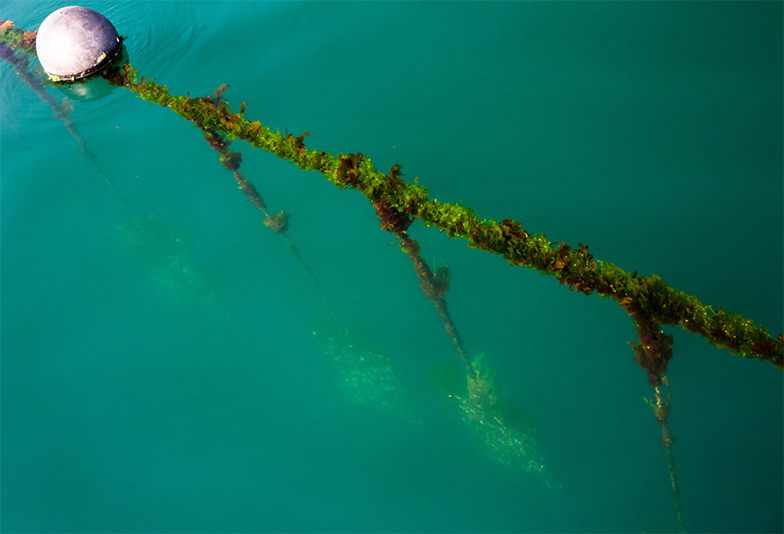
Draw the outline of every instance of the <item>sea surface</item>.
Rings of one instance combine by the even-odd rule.
[[[45,92],[70,107],[73,132],[5,61],[0,67],[1,156],[0,529],[7,532],[677,532],[662,433],[646,400],[654,393],[629,344],[637,339],[632,321],[614,301],[573,292],[548,278],[416,223],[409,229],[431,268],[447,265],[452,273],[446,303],[468,353],[495,372],[495,388],[537,449],[551,481],[498,461],[460,410],[461,362],[413,268],[366,199],[238,140],[230,146],[242,154],[241,170],[273,212],[290,212],[289,243],[270,229],[193,124],[120,88],[95,101],[75,102],[51,85]],[[229,83],[223,97],[249,120],[305,138],[306,146],[336,154],[361,152],[385,173],[393,164],[443,202],[463,202],[483,218],[514,218],[527,230],[576,247],[584,243],[596,258],[648,277],[651,273],[709,305],[739,312],[777,334],[784,329],[783,6],[781,2],[374,2],[148,1],[83,2],[108,17],[125,39],[129,60],[144,75],[179,95],[204,96]],[[782,532],[783,465],[783,373],[768,362],[742,359],[676,327],[665,329],[675,339],[669,369],[671,426],[684,525],[688,532]],[[1,0],[0,17],[34,31],[48,13],[74,2]]]

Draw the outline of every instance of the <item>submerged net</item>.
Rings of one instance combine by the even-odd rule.
[[[465,398],[454,396],[460,402],[459,406],[463,413],[463,420],[467,423],[478,440],[483,451],[492,459],[513,468],[537,476],[548,488],[561,488],[560,484],[553,481],[540,454],[531,428],[518,420],[513,424],[506,420],[499,406],[499,396],[494,381],[494,373],[482,364],[482,354],[472,361],[473,374],[467,374],[467,394]]]
[[[403,388],[394,372],[390,359],[384,355],[369,350],[354,342],[349,331],[345,330],[333,335],[316,335],[322,343],[325,353],[338,370],[346,398],[350,401],[357,404],[371,406],[407,421],[418,422]]]

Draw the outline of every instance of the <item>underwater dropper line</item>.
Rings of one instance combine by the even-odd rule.
[[[264,224],[273,231],[282,236],[294,256],[311,278],[327,310],[335,322],[336,326],[340,327],[340,323],[335,315],[318,278],[302,257],[299,251],[292,242],[287,234],[289,214],[282,211],[278,214],[272,216],[265,202],[254,185],[246,179],[239,167],[242,161],[241,153],[230,149],[231,141],[215,130],[209,128],[194,120],[196,127],[203,133],[208,145],[220,155],[221,166],[232,172],[239,188],[258,209],[265,215]],[[230,87],[224,83],[209,95],[199,98],[214,105],[220,105],[224,92]]]
[[[39,98],[52,108],[53,115],[62,121],[66,129],[76,141],[82,154],[90,161],[115,194],[124,202],[134,215],[138,214],[126,197],[119,191],[98,162],[97,158],[87,145],[77,128],[71,116],[69,107],[62,102],[58,102],[54,97],[45,90],[41,77],[36,75],[30,70],[28,61],[26,56],[19,56],[5,43],[0,42],[0,56],[11,64],[20,77],[35,93]]]
[[[670,386],[667,376],[662,377],[662,384],[654,388],[655,392],[652,399],[644,399],[653,409],[654,415],[661,428],[662,432],[660,439],[660,443],[665,449],[672,501],[674,510],[679,527],[679,532],[685,532],[682,501],[681,501],[674,456],[673,447],[675,440],[669,426],[668,418],[669,420],[671,400]],[[663,386],[667,388],[666,401],[663,396],[662,391]]]
[[[300,254],[298,249],[296,248],[287,235],[281,233],[289,247],[296,258],[301,265],[306,271],[314,283],[319,294],[327,310],[333,319],[336,326],[340,327],[340,322],[337,318],[327,298],[323,287],[320,281],[310,267],[305,263]]]
[[[104,170],[98,162],[96,157],[89,148],[79,134],[72,120],[69,117],[66,122],[66,127],[76,139],[79,145],[81,151],[94,166],[99,174],[105,181],[115,194],[121,199],[134,215],[138,217],[139,214],[127,198],[121,193],[110,179]],[[69,128],[69,122],[71,126]]]
[[[416,273],[420,281],[421,288],[426,297],[433,303],[447,333],[450,338],[459,357],[467,367],[467,374],[471,379],[476,379],[476,370],[472,361],[465,351],[462,339],[448,310],[444,295],[448,289],[448,280],[438,278],[433,272],[420,254],[420,247],[417,241],[406,233],[405,229],[399,230],[389,227],[388,230],[398,238],[401,247],[409,257],[413,264]],[[383,216],[383,212],[379,212],[379,216]],[[384,219],[381,226],[384,227]]]

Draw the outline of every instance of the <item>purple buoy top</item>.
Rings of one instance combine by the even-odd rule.
[[[36,49],[39,60],[50,79],[57,81],[80,79],[95,74],[105,67],[115,58],[121,47],[121,40],[115,28],[107,18],[92,9],[79,6],[67,6],[53,12],[40,24],[36,42]]]

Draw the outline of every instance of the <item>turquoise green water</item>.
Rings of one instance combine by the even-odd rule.
[[[132,208],[114,192],[49,109],[4,61],[0,69],[1,137],[1,460],[0,527],[5,532],[656,532],[676,529],[659,428],[643,398],[652,394],[644,372],[632,361],[633,324],[612,301],[570,293],[555,282],[415,224],[411,229],[429,263],[448,263],[453,277],[446,300],[468,351],[492,368],[530,427],[548,471],[561,490],[488,458],[457,408],[432,383],[460,363],[407,258],[398,251],[365,199],[238,141],[243,170],[273,210],[291,212],[289,236],[318,279],[327,302],[281,238],[269,231],[197,130],[171,112],[118,90],[98,102],[74,104],[72,118],[107,176]],[[108,16],[126,39],[131,61],[144,74],[180,94],[203,95],[229,82],[225,96],[235,109],[245,100],[247,118],[297,134],[308,131],[307,145],[334,153],[362,151],[382,170],[396,163],[440,200],[462,200],[483,217],[511,217],[552,240],[588,244],[593,255],[630,271],[654,272],[681,290],[783,331],[782,3],[413,3],[126,2],[87,4]],[[783,491],[782,373],[768,363],[741,360],[682,330],[674,330],[671,421],[686,529],[697,532],[781,532]],[[346,367],[322,341],[335,315],[341,328],[357,333],[355,353],[387,357],[395,382],[377,368],[375,387],[392,384],[406,411],[389,409],[365,390],[346,391]],[[0,16],[34,30],[49,12],[72,2],[0,1]]]

